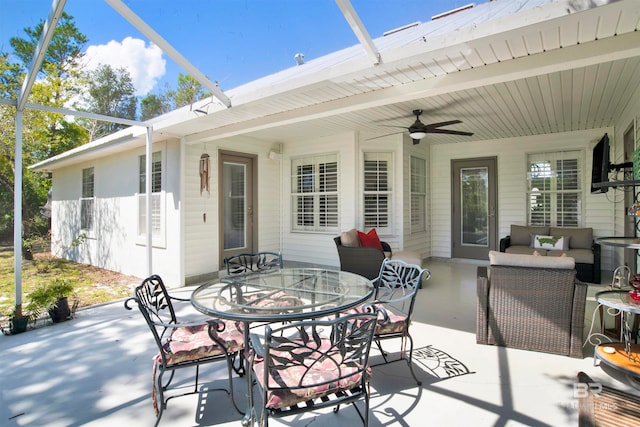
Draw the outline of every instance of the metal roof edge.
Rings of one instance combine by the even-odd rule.
[[[142,132],[136,132],[134,127],[130,127],[96,140],[67,151],[29,166],[29,169],[40,172],[50,172],[60,167],[62,163],[66,163],[72,161],[89,153],[103,150],[109,148],[113,148],[130,142],[144,136],[146,132],[145,128],[140,128]]]

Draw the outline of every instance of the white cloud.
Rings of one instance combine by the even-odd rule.
[[[164,74],[166,61],[162,57],[162,52],[160,48],[152,43],[146,46],[144,40],[127,37],[120,42],[113,40],[106,44],[89,46],[86,51],[85,64],[89,70],[94,70],[101,64],[109,64],[113,69],[124,68],[129,72],[136,91],[135,96],[143,96],[149,93]]]

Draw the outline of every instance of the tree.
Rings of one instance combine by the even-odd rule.
[[[207,92],[197,80],[189,75],[185,75],[180,73],[178,77],[178,87],[176,91],[168,91],[167,96],[172,100],[174,108],[179,108],[183,106],[191,104],[206,97],[211,96],[211,93]]]
[[[167,98],[166,94],[150,94],[145,97],[141,99],[140,103],[141,111],[141,120],[145,121],[171,111],[171,101]]]
[[[57,24],[52,38],[47,48],[39,74],[49,79],[53,97],[47,105],[59,107],[73,96],[80,93],[81,88],[78,80],[82,77],[81,68],[81,61],[84,56],[82,49],[88,40],[84,34],[80,33],[73,21],[73,17],[65,12],[63,12]],[[25,71],[30,66],[44,27],[42,19],[33,29],[28,27],[24,29],[27,38],[12,37],[10,43],[14,51],[14,55],[18,57]]]
[[[88,97],[85,97],[85,101],[88,106],[88,111],[95,113],[134,120],[136,118],[137,100],[134,95],[135,89],[129,73],[125,68],[113,69],[109,64],[101,64],[88,75]],[[87,129],[91,140],[93,140],[121,129],[127,126],[121,124],[93,120]]]
[[[40,207],[46,203],[50,180],[47,176],[32,172],[27,166],[87,142],[86,132],[76,123],[59,114],[28,109],[24,111],[23,126],[23,198],[22,202],[23,210],[24,231],[26,238],[33,232],[46,232],[48,223],[40,216]],[[62,107],[80,91],[80,62],[83,55],[81,51],[87,38],[76,29],[72,16],[63,13],[55,29],[51,42],[46,51],[37,82],[33,86],[29,98],[31,102],[49,106]],[[0,232],[12,230],[13,214],[15,147],[15,106],[0,105],[0,199]],[[18,59],[18,63],[12,63],[6,53],[0,54],[0,97],[16,99],[27,69],[30,65],[44,25],[42,21],[35,28],[24,28],[26,38],[15,37],[10,39],[14,57]]]

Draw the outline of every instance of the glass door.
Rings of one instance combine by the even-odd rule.
[[[220,193],[219,198],[220,208],[221,266],[225,257],[245,252],[254,252],[254,244],[253,240],[254,230],[253,169],[253,158],[221,153],[220,159]]]
[[[497,239],[496,232],[495,159],[472,159],[466,160],[453,161],[452,218],[452,257],[457,258],[488,259],[488,253],[490,249],[495,249]]]

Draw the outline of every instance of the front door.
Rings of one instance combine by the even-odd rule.
[[[496,202],[497,186],[496,181],[496,158],[483,158],[479,159],[452,160],[452,258],[488,259],[488,251],[497,249],[497,225]]]
[[[254,239],[254,235],[257,235],[257,224],[254,218],[256,211],[256,202],[254,198],[254,165],[255,159],[250,156],[245,156],[241,154],[221,152],[219,158],[219,175],[220,237],[220,265],[224,267],[224,258],[233,255],[246,252],[255,252],[257,243]]]

